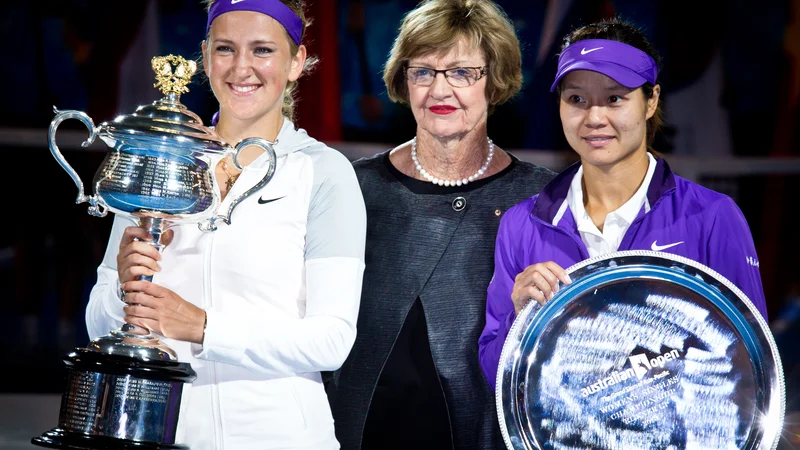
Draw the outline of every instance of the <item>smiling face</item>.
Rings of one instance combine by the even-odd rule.
[[[301,74],[306,51],[302,45],[296,55],[292,55],[290,43],[282,25],[270,16],[253,11],[233,11],[221,15],[213,21],[208,40],[202,44],[205,71],[209,78],[213,92],[220,104],[221,118],[232,118],[249,122],[267,119],[280,119],[284,91],[289,81],[295,81]]]
[[[409,104],[414,115],[419,131],[426,132],[439,139],[453,138],[465,135],[486,121],[489,107],[486,95],[487,78],[484,76],[472,85],[464,87],[453,87],[446,79],[444,73],[438,73],[430,86],[424,86],[413,84],[410,79],[406,81],[409,94]],[[467,44],[466,39],[461,39],[456,46],[449,51],[411,58],[406,66],[442,70],[464,67],[483,67],[487,64],[481,51]]]
[[[658,88],[651,99],[646,99],[641,88],[632,89],[624,87],[609,77],[594,71],[576,70],[567,74],[561,81],[560,98],[560,115],[565,136],[569,144],[580,156],[583,163],[601,167],[607,167],[633,158],[647,151],[646,138],[647,120],[655,113],[658,102]]]

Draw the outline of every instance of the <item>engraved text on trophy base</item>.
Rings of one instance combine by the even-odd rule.
[[[143,379],[130,376],[112,375],[93,372],[70,371],[66,390],[63,396],[59,424],[60,428],[72,432],[140,441],[159,442],[174,442],[173,430],[165,430],[165,424],[177,418],[179,399],[183,383]]]

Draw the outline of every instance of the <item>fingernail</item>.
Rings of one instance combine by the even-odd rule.
[[[555,287],[554,292],[559,292],[560,288],[560,284],[556,284]]]
[[[567,284],[572,283],[572,281],[568,273],[567,275],[566,273],[565,277]]]
[[[555,292],[551,292],[549,296],[549,299],[552,300],[554,298],[555,294]]]
[[[163,268],[159,265],[161,264],[157,264],[157,271],[161,271],[162,269]]]

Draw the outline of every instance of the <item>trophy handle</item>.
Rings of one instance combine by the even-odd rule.
[[[97,134],[97,130],[89,116],[82,112],[73,110],[59,111],[54,106],[55,117],[50,124],[48,135],[49,148],[53,156],[61,166],[70,176],[78,188],[78,195],[76,199],[76,204],[89,202],[90,206],[88,210],[89,214],[99,217],[104,217],[107,213],[107,204],[96,196],[86,196],[84,192],[84,186],[79,176],[72,166],[68,163],[58,147],[55,140],[55,136],[58,126],[65,120],[74,118],[80,120],[89,130],[89,136],[81,145],[85,147],[89,146],[95,139]]]
[[[198,224],[200,231],[215,231],[217,228],[216,221],[220,220],[229,225],[231,224],[231,217],[233,209],[242,201],[266,185],[274,175],[277,157],[273,147],[278,141],[272,142],[262,138],[251,137],[243,140],[238,143],[234,149],[233,162],[236,167],[241,170],[243,169],[239,162],[239,154],[243,149],[252,145],[262,148],[269,157],[269,167],[264,177],[254,186],[233,200],[228,207],[226,214],[222,215],[218,215]]]

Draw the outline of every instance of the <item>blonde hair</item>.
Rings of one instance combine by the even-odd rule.
[[[296,101],[296,97],[297,81],[289,81],[284,91],[283,102],[281,110],[282,114],[291,120],[294,120],[294,108]],[[301,35],[301,43],[306,30],[312,23],[312,19],[305,16],[303,0],[279,0],[292,10],[301,20],[303,24]],[[306,74],[311,71],[318,62],[318,58],[311,56],[307,56],[304,65],[302,74]],[[284,27],[284,34],[290,45],[290,53],[292,57],[296,56],[299,48]],[[216,0],[202,0],[206,7],[207,12]]]
[[[405,74],[408,61],[412,58],[451,50],[463,38],[475,48],[482,50],[488,68],[486,93],[491,112],[494,105],[501,104],[515,96],[522,87],[521,51],[519,42],[510,19],[497,4],[489,0],[426,0],[404,17],[384,68],[383,76],[389,98],[394,102],[408,103],[408,89]]]

